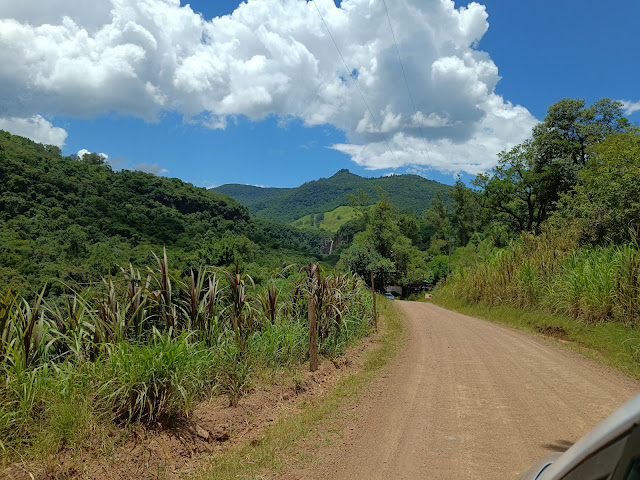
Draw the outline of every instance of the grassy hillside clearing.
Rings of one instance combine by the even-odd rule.
[[[331,211],[317,214],[309,214],[293,222],[292,225],[296,227],[316,227],[336,234],[340,228],[345,224],[356,217],[356,212],[354,208],[350,206],[340,206]]]

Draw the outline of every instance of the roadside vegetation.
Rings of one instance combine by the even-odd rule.
[[[376,339],[376,347],[366,353],[362,361],[362,368],[344,378],[326,395],[305,403],[298,413],[280,418],[272,425],[267,427],[261,437],[250,444],[223,452],[214,456],[209,467],[191,478],[203,478],[209,480],[224,480],[238,478],[259,478],[260,474],[266,475],[276,473],[286,466],[291,466],[292,462],[304,462],[310,459],[296,457],[298,444],[303,440],[312,441],[317,435],[318,426],[329,420],[339,412],[341,408],[356,400],[365,386],[373,379],[376,373],[394,357],[404,340],[404,332],[401,315],[391,302],[382,296],[378,296],[381,318],[381,333]]]
[[[107,438],[99,432],[134,423],[158,423],[188,415],[198,400],[215,395],[226,395],[232,406],[250,389],[253,376],[262,369],[287,367],[307,361],[309,345],[308,305],[315,305],[319,354],[330,358],[343,353],[348,346],[371,331],[373,325],[371,296],[360,279],[350,274],[326,274],[319,267],[310,268],[313,275],[290,268],[259,287],[237,265],[232,271],[204,267],[183,278],[172,271],[165,252],[152,268],[140,271],[130,267],[78,292],[70,289],[60,296],[44,299],[44,288],[31,302],[7,289],[0,299],[0,333],[2,340],[0,363],[5,381],[0,387],[0,446],[4,462],[27,458],[42,458],[61,449],[81,447]]]
[[[474,313],[582,345],[588,355],[599,357],[638,378],[640,359],[640,147],[640,130],[621,117],[621,104],[605,99],[587,107],[583,101],[566,99],[551,106],[545,121],[534,128],[532,138],[500,155],[499,165],[490,173],[478,175],[472,190],[459,183],[454,187],[452,207],[432,208],[430,214],[439,224],[438,234],[442,244],[453,245],[448,271],[444,272],[436,296],[436,303],[469,313]]]

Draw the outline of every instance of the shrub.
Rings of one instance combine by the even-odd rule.
[[[100,391],[105,403],[113,414],[114,420],[128,422],[133,420],[146,421],[153,421],[163,416],[190,413],[195,401],[202,397],[214,387],[215,377],[215,365],[212,352],[201,344],[191,344],[187,333],[172,338],[171,332],[161,333],[155,329],[151,341],[147,344],[139,344],[123,342],[106,346],[102,361],[97,362],[98,376],[102,385]]]

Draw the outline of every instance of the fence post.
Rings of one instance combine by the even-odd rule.
[[[374,278],[373,271],[371,271],[371,287],[373,299],[373,307],[374,323],[374,327],[377,332],[378,329],[377,312],[376,297],[376,293],[374,283]]]
[[[310,360],[310,371],[313,372],[318,369],[318,352],[317,337],[316,314],[316,305],[313,288],[311,288],[308,304],[308,318],[310,338],[309,350]]]

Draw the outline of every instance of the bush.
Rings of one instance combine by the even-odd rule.
[[[251,358],[255,364],[265,367],[272,367],[289,366],[301,363],[305,360],[309,344],[309,330],[306,321],[286,319],[279,319],[273,323],[266,322],[261,331],[252,335],[249,348]]]
[[[128,422],[133,420],[146,421],[153,421],[163,416],[188,414],[194,406],[195,401],[204,396],[215,387],[215,364],[212,352],[202,345],[189,343],[187,333],[172,339],[171,332],[163,334],[155,330],[153,336],[149,344],[139,344],[122,342],[106,347],[103,362],[97,362],[98,376],[102,385],[100,391],[106,405],[113,414],[114,420]]]

